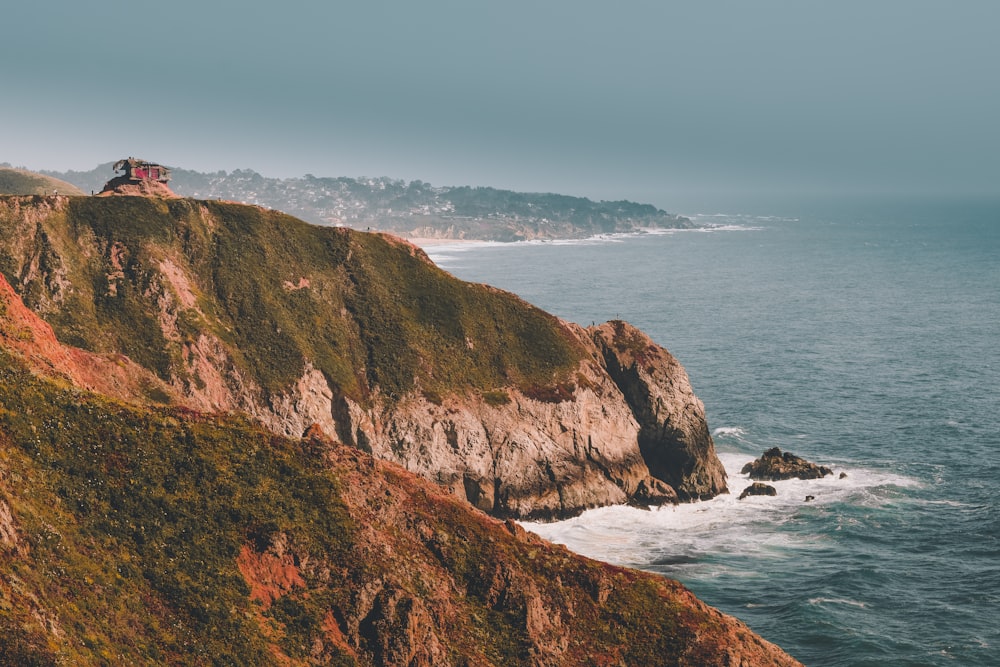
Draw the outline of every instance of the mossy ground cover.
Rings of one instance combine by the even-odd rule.
[[[55,387],[28,374],[4,355],[0,362],[0,472],[27,548],[25,555],[0,554],[0,617],[7,630],[0,638],[0,656],[15,650],[41,660],[52,655],[69,664],[115,663],[269,664],[273,658],[255,620],[248,587],[235,563],[241,546],[284,533],[299,552],[334,563],[343,558],[353,526],[338,495],[337,481],[324,467],[321,456],[299,443],[276,438],[242,421],[195,417],[189,414],[141,410]],[[56,646],[39,643],[38,624],[24,614],[31,608],[23,590],[33,591],[36,605],[69,626],[60,630],[73,639]],[[318,619],[298,621],[308,628]]]
[[[378,235],[310,225],[280,213],[238,204],[127,197],[72,199],[65,213],[53,214],[43,221],[37,247],[12,250],[13,240],[0,247],[0,268],[65,341],[98,352],[122,352],[165,379],[187,379],[182,346],[208,332],[223,342],[237,369],[271,394],[287,391],[309,361],[342,393],[362,402],[376,392],[393,400],[415,389],[438,394],[499,391],[511,386],[538,391],[564,384],[581,356],[578,344],[555,318],[509,294],[481,285],[464,283],[436,267],[409,246]],[[167,334],[163,329],[164,280],[157,267],[167,257],[192,278],[198,305],[171,313],[178,332]],[[64,274],[72,287],[57,295],[47,275]],[[45,264],[39,276],[22,282],[21,275],[32,262]]]
[[[509,294],[486,286],[461,282],[402,246],[388,243],[379,236],[355,234],[352,262],[348,267],[357,284],[348,305],[357,320],[377,383],[392,395],[407,392],[416,378],[426,387],[444,391],[468,387],[487,393],[506,386],[554,385],[574,368],[582,353],[577,343],[562,327],[556,318]],[[405,355],[389,357],[394,351],[405,350]]]

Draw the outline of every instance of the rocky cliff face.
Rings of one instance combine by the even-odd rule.
[[[601,353],[610,376],[623,393],[639,424],[638,443],[640,451],[652,474],[671,485],[682,500],[706,499],[727,491],[725,470],[716,455],[705,417],[703,404],[694,394],[687,375],[678,361],[639,330],[621,321],[606,323],[592,330],[593,338]]]
[[[244,412],[278,433],[297,438],[315,424],[325,433],[440,483],[481,509],[502,517],[561,518],[595,506],[627,502],[654,504],[711,497],[726,490],[724,473],[714,451],[701,406],[676,360],[635,329],[619,321],[587,330],[562,322],[499,290],[462,283],[433,266],[419,249],[391,237],[309,226],[286,216],[245,206],[182,199],[0,197],[0,269],[24,303],[52,326],[60,340],[143,369],[124,374],[148,389],[135,398],[171,402],[204,412]]]

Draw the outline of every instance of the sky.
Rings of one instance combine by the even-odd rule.
[[[250,168],[268,176],[386,176],[441,185],[476,185],[648,202],[673,210],[686,203],[726,196],[861,193],[996,194],[1000,188],[1000,5],[996,0],[782,0],[679,2],[671,0],[396,1],[124,0],[31,0],[3,8],[0,44],[0,161],[32,169],[85,170],[129,155],[201,172]]]

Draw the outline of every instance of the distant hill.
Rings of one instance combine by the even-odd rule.
[[[409,182],[387,178],[316,177],[312,175],[285,179],[265,177],[253,170],[207,173],[173,168],[170,186],[178,195],[201,199],[220,199],[263,206],[285,212],[312,223],[387,231],[404,237],[457,238],[509,241],[536,239],[585,237],[600,234],[631,232],[646,228],[686,228],[694,225],[686,218],[671,214],[650,205],[624,201],[595,201],[585,198],[546,193],[523,193],[484,187],[436,187],[418,180]],[[88,172],[44,172],[74,184],[86,191],[97,191],[113,174],[110,161]]]
[[[0,168],[0,194],[23,195],[35,194],[42,195],[60,194],[71,195],[84,195],[83,191],[67,182],[48,175],[41,174],[18,168],[14,168],[7,164],[2,164]]]

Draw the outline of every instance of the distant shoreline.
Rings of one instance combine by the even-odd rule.
[[[453,245],[462,245],[490,243],[489,241],[474,239],[431,238],[423,237],[407,238],[409,237],[400,237],[423,249],[427,247]]]

